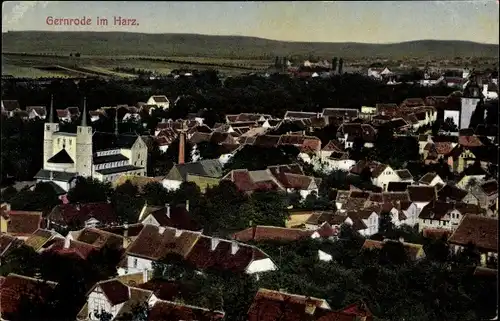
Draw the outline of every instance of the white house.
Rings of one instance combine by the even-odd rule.
[[[155,105],[165,110],[169,108],[170,104],[170,103],[168,99],[165,95],[153,95],[147,100],[146,104],[149,105]]]
[[[436,186],[437,184],[444,185],[445,185],[445,183],[443,179],[436,173],[432,172],[429,172],[420,178],[419,182],[418,180],[419,185],[430,186]]]
[[[387,185],[388,187],[389,182],[400,182],[401,180],[400,176],[389,166],[388,165],[380,164],[372,171],[372,183],[377,186],[382,188],[385,192],[387,189]]]
[[[112,319],[116,317],[118,313],[123,306],[130,298],[130,289],[125,285],[116,279],[112,279],[99,282],[89,291],[87,300],[89,316],[89,319],[98,321],[101,320],[100,315],[104,312],[112,315]]]
[[[485,98],[485,100],[491,100],[498,99],[498,89],[496,88],[496,92],[495,90],[491,90],[491,87],[498,87],[496,85],[492,86],[488,85],[489,84],[484,84],[483,86],[483,90],[482,92]]]
[[[458,225],[463,217],[463,212],[459,209],[455,208],[455,204],[438,201],[430,203],[423,208],[419,215],[419,232],[426,228],[438,228],[450,230],[454,230]]]
[[[350,225],[354,227],[362,236],[368,237],[377,233],[379,229],[379,215],[374,211],[370,209],[365,209],[354,212],[354,211],[347,212],[347,218],[345,222]]]
[[[249,274],[256,274],[277,269],[277,267],[269,256],[256,247],[234,241],[220,239],[203,235],[199,232],[183,230],[167,227],[160,227],[146,224],[140,233],[127,249],[126,253],[125,266],[118,269],[118,274],[123,275],[152,270],[152,263],[165,258],[169,255],[175,255],[185,260],[200,270],[207,268],[227,268]],[[239,260],[234,260],[237,255]],[[241,248],[246,250],[240,252]]]

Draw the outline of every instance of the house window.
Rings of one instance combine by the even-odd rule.
[[[71,147],[72,143],[72,140],[69,140],[69,144]]]
[[[446,226],[447,224],[447,222],[445,221],[443,221],[443,226]]]
[[[143,161],[141,159],[140,165],[142,166],[143,165]]]
[[[60,143],[60,139],[59,137],[57,141],[58,143],[59,145]]]
[[[137,264],[138,262],[137,261],[139,260],[135,259],[134,259],[133,263],[133,267],[136,268],[137,268]]]
[[[140,159],[141,154],[138,154],[138,159]]]
[[[46,130],[49,131],[50,129],[50,125],[46,125]]]

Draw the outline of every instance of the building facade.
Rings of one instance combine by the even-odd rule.
[[[44,125],[44,137],[43,168],[36,174],[35,178],[38,182],[51,181],[65,190],[69,190],[75,177],[90,177],[107,182],[113,182],[122,175],[132,175],[147,176],[147,160],[148,154],[146,144],[139,135],[118,135],[117,119],[115,119],[115,133],[109,133],[93,132],[92,127],[87,122],[86,107],[84,102],[82,119],[76,133],[59,132],[59,123],[54,121],[54,110],[52,101],[49,121]]]

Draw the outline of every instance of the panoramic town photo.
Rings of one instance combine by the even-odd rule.
[[[496,0],[468,1],[335,1],[243,2],[35,1],[7,1],[2,3],[1,102],[0,321],[463,321],[498,320],[498,132],[499,6]]]

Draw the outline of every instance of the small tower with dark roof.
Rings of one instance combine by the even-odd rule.
[[[53,134],[59,130],[59,123],[55,121],[57,119],[55,114],[54,103],[53,105],[54,99],[53,95],[51,95],[50,110],[48,121],[44,125],[44,138],[43,161],[43,165],[45,169],[48,160],[53,156]]]
[[[93,154],[92,147],[92,127],[87,125],[87,119],[86,96],[84,99],[82,115],[81,125],[77,127],[76,142],[76,152],[76,162],[76,172],[81,176],[87,177],[92,176],[92,158]],[[74,148],[71,146],[68,146],[69,149]]]

